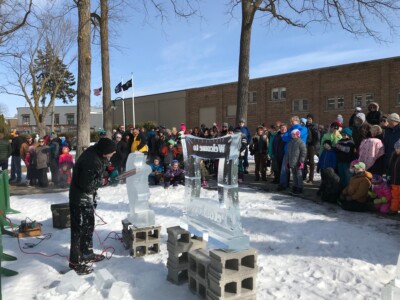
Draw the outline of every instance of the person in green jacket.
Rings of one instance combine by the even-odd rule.
[[[324,141],[329,140],[331,141],[333,148],[342,138],[342,136],[339,131],[339,125],[337,122],[333,122],[330,126],[330,130],[322,136],[321,141],[321,146],[319,152],[319,156],[321,155],[324,148],[323,145],[324,145]]]
[[[7,170],[8,168],[8,160],[11,155],[11,154],[12,148],[11,150],[11,145],[8,141],[4,139],[4,134],[2,133],[0,133],[0,166],[2,169],[3,170]]]

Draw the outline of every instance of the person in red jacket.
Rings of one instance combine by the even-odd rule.
[[[71,182],[71,171],[73,167],[73,158],[71,154],[69,152],[69,148],[67,147],[63,147],[62,149],[62,153],[59,157],[59,162],[58,160],[59,166],[59,186],[63,188],[67,187]]]

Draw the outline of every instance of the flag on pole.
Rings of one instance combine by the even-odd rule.
[[[119,83],[118,84],[115,88],[115,93],[117,94],[121,92],[122,90],[122,81]]]
[[[122,85],[122,89],[125,91],[132,87],[132,79],[128,80],[125,84]]]
[[[96,96],[100,96],[102,92],[102,87],[99,88],[95,89],[94,90],[94,95]]]

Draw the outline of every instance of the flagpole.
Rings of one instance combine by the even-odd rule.
[[[133,72],[131,73],[132,89],[132,105],[133,121],[133,126],[136,127],[135,122],[135,113],[134,98],[134,85],[133,76]]]
[[[121,82],[122,98],[122,105],[123,121],[123,125],[126,126],[125,121],[125,111],[124,96],[124,91],[122,87],[123,82],[123,78],[121,76]]]

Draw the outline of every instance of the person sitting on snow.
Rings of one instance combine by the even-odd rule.
[[[184,170],[183,170],[179,168],[179,163],[177,160],[173,160],[170,167],[168,169],[165,173],[164,176],[164,188],[168,188],[171,184],[176,187],[179,183],[183,184],[184,182]]]
[[[154,162],[150,164],[152,171],[149,175],[148,177],[149,185],[158,185],[160,182],[161,177],[162,179],[163,173],[163,167],[160,163],[160,161],[159,157],[155,157],[153,161]]]

